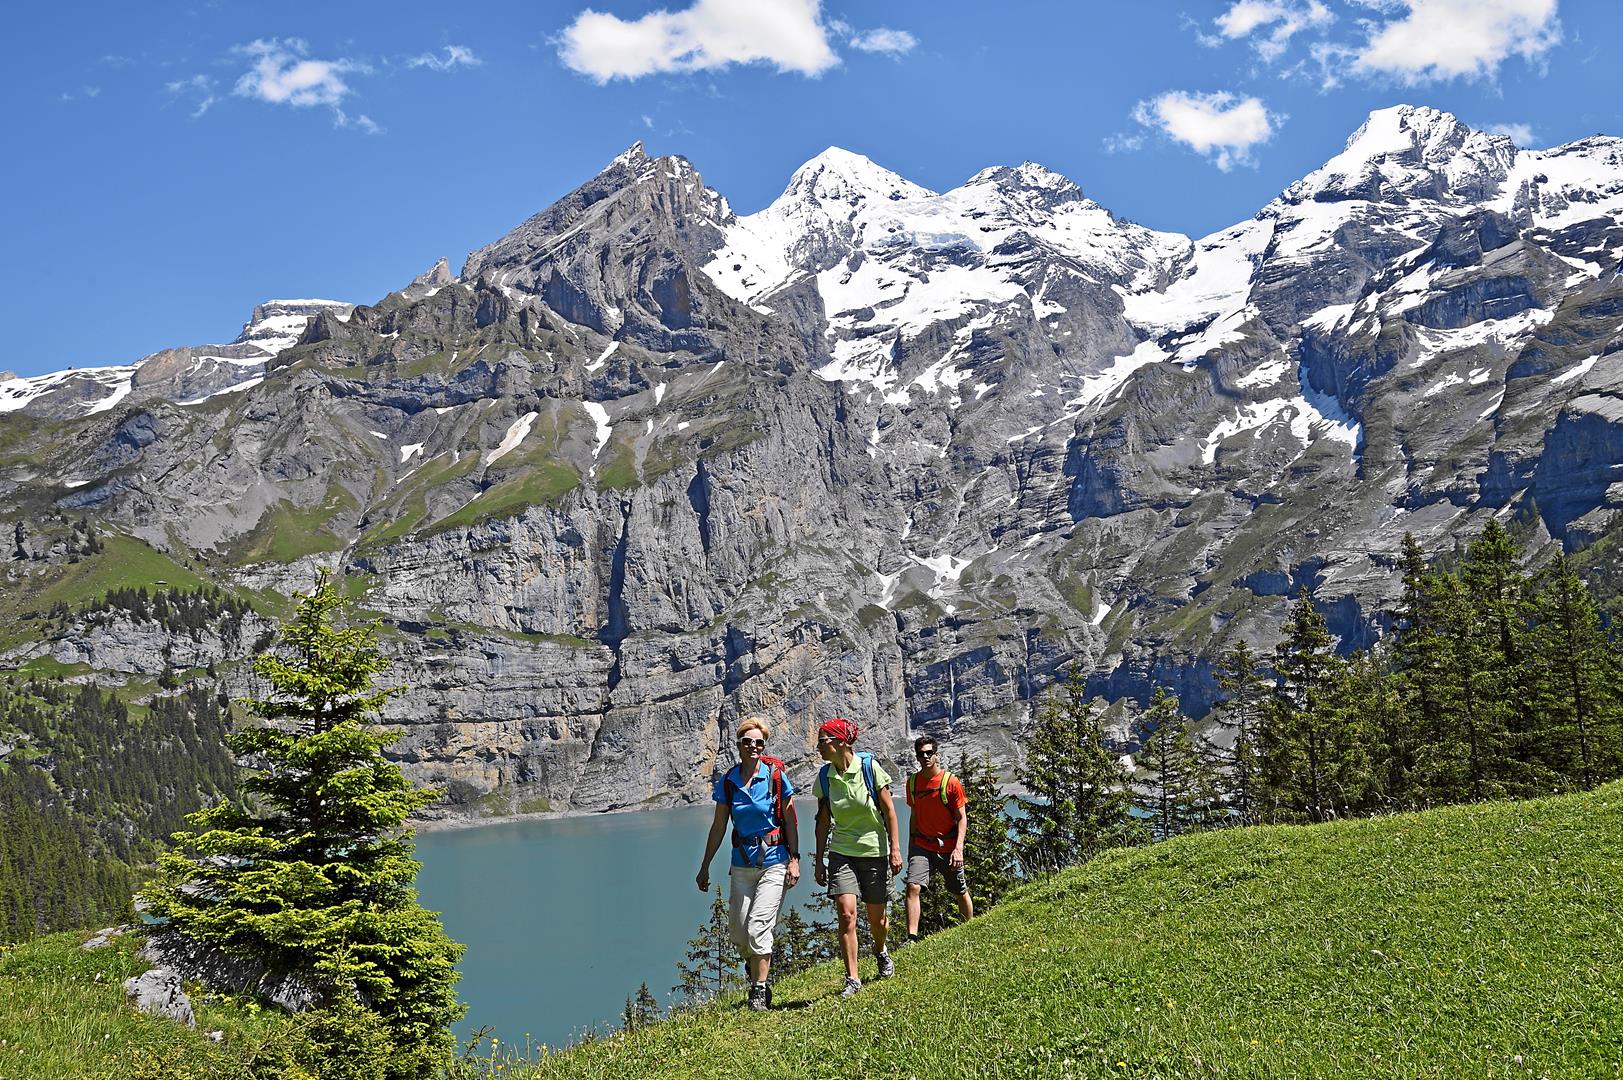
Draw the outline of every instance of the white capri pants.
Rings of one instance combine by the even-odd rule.
[[[731,939],[745,957],[771,956],[773,948],[773,935],[785,893],[787,864],[766,867],[734,867],[730,868],[729,925]]]

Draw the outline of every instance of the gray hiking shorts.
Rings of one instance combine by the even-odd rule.
[[[916,845],[910,845],[906,881],[909,886],[928,887],[933,873],[939,873],[947,887],[953,893],[959,895],[970,891],[963,866],[954,868],[950,864],[950,854],[929,851]]]
[[[889,862],[887,856],[859,857],[830,852],[828,856],[828,895],[832,897],[843,895],[857,895],[865,904],[886,904],[889,900]]]

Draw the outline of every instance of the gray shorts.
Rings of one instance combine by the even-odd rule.
[[[832,897],[843,895],[857,895],[865,904],[886,904],[889,900],[889,861],[886,856],[868,857],[850,856],[831,851],[828,856],[828,895]]]
[[[933,871],[940,874],[951,892],[960,895],[969,891],[965,869],[961,866],[955,868],[950,865],[950,853],[933,852],[910,844],[906,882],[910,886],[918,885],[921,889],[929,886]]]

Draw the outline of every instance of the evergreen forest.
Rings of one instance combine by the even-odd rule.
[[[234,763],[225,745],[228,717],[227,702],[200,682],[136,707],[94,686],[72,686],[58,681],[0,679],[0,941],[17,941],[57,930],[126,921],[140,873],[155,860],[160,842],[184,824],[187,813],[234,791]]]

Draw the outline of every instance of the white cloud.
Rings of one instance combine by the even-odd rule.
[[[355,128],[368,135],[381,135],[385,130],[367,114],[347,115],[341,104],[353,91],[343,77],[348,74],[371,74],[372,68],[367,63],[350,59],[322,60],[308,58],[308,45],[300,38],[255,40],[232,51],[253,58],[253,67],[238,79],[233,89],[234,95],[253,98],[273,104],[284,104],[297,108],[324,106],[331,109],[335,128]]]
[[[481,65],[482,61],[469,48],[459,45],[449,45],[444,47],[444,58],[435,53],[425,53],[408,59],[405,64],[409,68],[426,67],[436,71],[445,72],[460,67],[472,67]]]
[[[1370,38],[1353,60],[1354,70],[1362,74],[1394,76],[1408,84],[1465,77],[1493,76],[1502,62],[1512,56],[1535,60],[1561,40],[1561,26],[1556,17],[1558,0],[1401,0],[1385,6],[1404,12],[1400,17],[1372,28]]]
[[[1215,20],[1223,37],[1231,39],[1243,38],[1259,27],[1269,24],[1281,18],[1283,13],[1283,5],[1271,0],[1237,0],[1229,10]]]
[[[1523,123],[1501,123],[1488,126],[1485,130],[1489,133],[1506,136],[1518,147],[1528,148],[1533,146],[1535,137],[1530,125]]]
[[[255,98],[273,104],[287,104],[294,107],[325,106],[336,108],[352,91],[342,77],[350,72],[367,73],[372,69],[364,63],[346,59],[322,60],[307,58],[308,46],[300,38],[258,40],[234,50],[253,59],[253,67],[238,79],[233,91],[235,95]]]
[[[782,71],[814,76],[839,63],[820,18],[820,0],[695,0],[688,8],[675,12],[659,9],[632,21],[590,9],[583,10],[559,37],[559,56],[567,66],[602,83],[618,78],[633,79],[652,74],[720,69],[733,64],[768,63]]]
[[[896,56],[904,55],[917,46],[917,39],[907,31],[881,27],[864,32],[853,34],[849,39],[849,43],[852,47],[863,51],[890,54]]]
[[[59,101],[65,103],[88,99],[93,99],[99,96],[101,92],[101,87],[93,85],[83,85],[76,91],[64,91],[59,96]]]
[[[1240,97],[1227,91],[1208,94],[1173,91],[1140,103],[1134,110],[1133,117],[1138,123],[1158,130],[1209,158],[1223,171],[1249,162],[1252,148],[1268,141],[1284,118],[1269,112],[1261,100],[1255,97]]]
[[[192,104],[191,119],[201,118],[218,100],[213,79],[205,74],[195,74],[188,78],[165,83],[165,89],[172,97],[189,99]]]
[[[1293,37],[1303,30],[1324,28],[1335,22],[1335,14],[1320,0],[1235,0],[1227,10],[1215,20],[1219,36],[1201,36],[1202,44],[1217,45],[1226,40],[1237,40],[1255,36],[1251,44],[1262,60],[1271,62],[1286,52]],[[1268,27],[1266,34],[1255,33]]]

